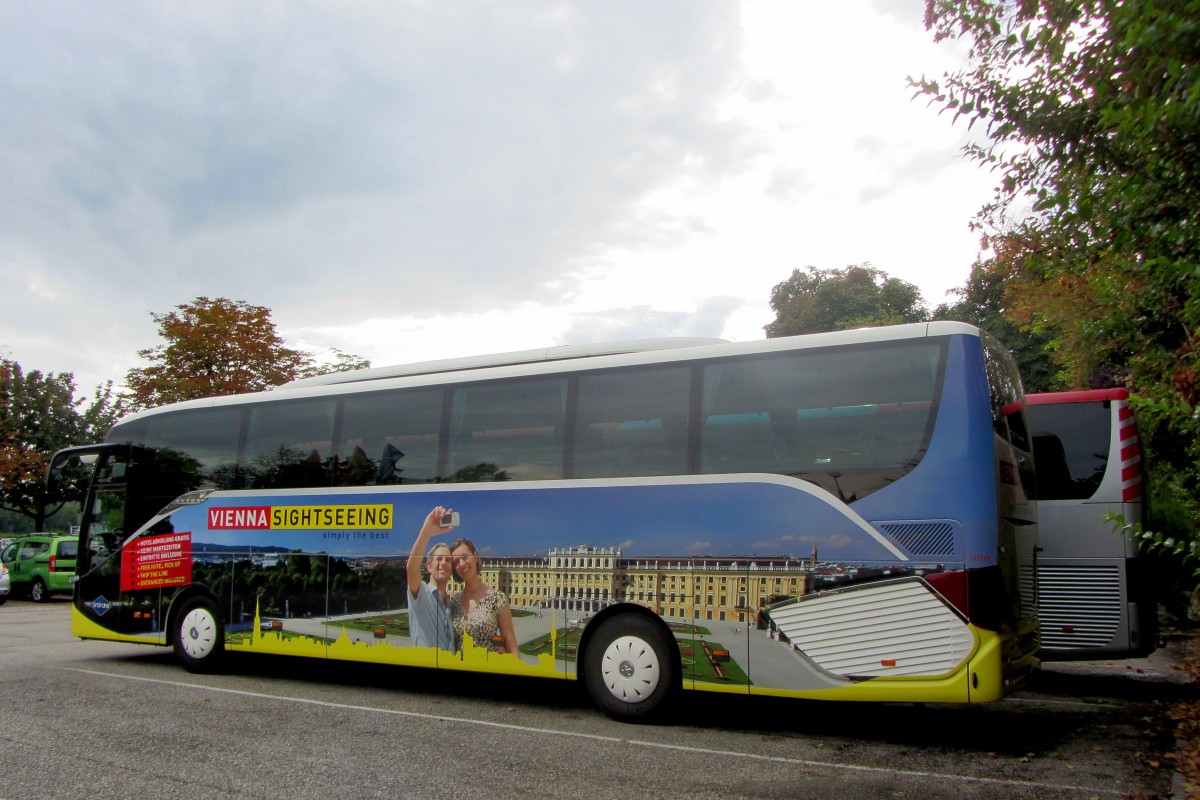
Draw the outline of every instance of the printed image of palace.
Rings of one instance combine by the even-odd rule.
[[[811,590],[819,572],[840,571],[848,580],[854,571],[817,563],[815,551],[812,559],[770,557],[715,558],[709,557],[648,557],[624,558],[619,549],[582,546],[550,550],[546,558],[484,557],[481,576],[485,583],[504,592],[514,607],[566,610],[588,615],[616,602],[636,603],[664,617],[707,621],[754,622],[758,609],[787,598],[801,597]]]

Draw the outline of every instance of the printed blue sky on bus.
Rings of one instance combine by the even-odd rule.
[[[203,504],[181,508],[172,515],[171,526],[176,532],[190,531],[194,542],[242,547],[277,547],[350,556],[406,556],[429,510],[439,504],[461,514],[461,526],[441,538],[469,537],[483,554],[493,556],[545,556],[548,550],[585,545],[620,549],[624,556],[785,556],[808,559],[816,548],[822,560],[895,561],[902,559],[859,523],[825,501],[821,493],[784,483],[724,481],[487,489],[453,485],[432,489],[299,494],[218,493]],[[208,508],[262,506],[377,505],[383,503],[394,505],[390,530],[209,530]]]

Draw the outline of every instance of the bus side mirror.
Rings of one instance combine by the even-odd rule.
[[[47,491],[52,494],[56,493],[61,486],[65,469],[72,459],[78,461],[82,466],[91,467],[97,461],[98,453],[90,453],[78,454],[66,452],[60,452],[55,455],[47,469],[46,482]]]

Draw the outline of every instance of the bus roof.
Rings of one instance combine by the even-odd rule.
[[[1110,388],[1106,389],[1084,390],[1062,392],[1032,393],[1025,396],[1026,402],[1030,405],[1046,405],[1076,403],[1104,401],[1123,401],[1128,399],[1130,393],[1124,388]]]
[[[691,344],[662,344],[673,340],[651,340],[608,344],[573,346],[569,349],[555,348],[428,362],[322,376],[297,381],[263,392],[188,400],[135,412],[123,418],[119,423],[176,409],[209,407],[320,396],[360,391],[366,382],[373,389],[454,383],[494,377],[532,376],[594,368],[695,360],[823,347],[955,335],[982,336],[979,329],[965,322],[938,321],[841,331],[731,343],[722,339],[682,340]],[[393,373],[353,377],[358,373],[389,372]],[[542,358],[533,358],[534,353],[542,353]]]
[[[718,344],[728,344],[727,340],[718,338],[678,337],[626,341],[609,343],[560,346],[486,355],[426,361],[407,364],[331,373],[300,379],[281,385],[278,389],[289,389],[378,380],[397,377],[423,375],[582,358]]]

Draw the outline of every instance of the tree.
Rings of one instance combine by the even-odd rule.
[[[1153,3],[1112,0],[927,0],[927,24],[938,40],[961,38],[970,44],[968,67],[935,80],[910,80],[919,95],[968,122],[982,137],[965,148],[966,154],[1000,175],[994,199],[979,211],[977,222],[1010,271],[1005,293],[1011,317],[1024,328],[1050,334],[1058,359],[1079,386],[1107,373],[1136,389],[1144,434],[1156,466],[1150,491],[1158,514],[1200,521],[1200,421],[1194,411],[1200,401],[1200,228],[1194,221],[1200,202],[1200,0],[1157,0]]]
[[[139,356],[151,362],[151,366],[129,370],[126,380],[130,394],[125,399],[132,408],[144,408],[183,400],[265,390],[296,378],[305,362],[306,353],[285,347],[271,320],[269,309],[223,298],[199,297],[190,304],[177,306],[175,311],[162,314],[151,314],[165,343],[138,352]]]
[[[298,378],[332,371],[316,364],[310,353],[287,347],[276,331],[269,309],[223,298],[198,297],[192,303],[178,306],[171,313],[151,314],[165,343],[138,352],[139,357],[151,362],[151,366],[129,370],[126,379],[128,393],[121,398],[133,410],[184,400],[266,390]],[[334,349],[337,360],[333,372],[370,366],[368,361]]]
[[[1011,318],[1011,313],[1006,304],[1008,274],[995,259],[977,259],[965,285],[951,291],[958,298],[957,302],[939,305],[932,313],[932,319],[968,322],[995,336],[1013,355],[1018,365],[1026,392],[1056,391],[1067,388],[1054,361],[1052,336],[1046,331],[1019,327]]]
[[[30,519],[34,530],[43,530],[46,519],[62,508],[66,503],[79,500],[82,487],[67,485],[61,494],[49,495],[43,478],[53,452],[65,447],[99,441],[115,421],[117,413],[113,402],[111,382],[99,387],[90,401],[75,398],[74,376],[70,373],[25,372],[17,362],[0,359],[0,508]]]
[[[838,270],[824,270],[811,266],[803,270],[795,269],[789,278],[772,289],[770,304],[777,318],[764,328],[769,338],[810,333],[922,321],[929,317],[918,288],[865,263]]]
[[[334,363],[317,363],[310,358],[300,371],[298,377],[312,377],[331,373],[346,372],[370,368],[372,362],[356,355],[347,353],[337,348],[329,348],[334,358]]]
[[[1037,311],[1065,334],[1060,342],[1065,360],[1085,365],[1096,345],[1126,361],[1135,382],[1157,396],[1176,394],[1193,407],[1200,398],[1200,352],[1196,339],[1200,313],[1200,228],[1194,224],[1195,209],[1200,206],[1200,68],[1200,0],[1164,0],[1154,3],[1107,0],[927,0],[927,22],[937,39],[964,38],[971,42],[970,67],[937,80],[911,81],[920,94],[986,132],[986,140],[968,145],[965,153],[1001,174],[994,200],[981,210],[977,221],[992,236],[1006,237],[1022,251],[1009,261],[1017,268],[1011,288],[1033,314],[1031,298],[1052,291],[1087,301],[1042,306]]]

